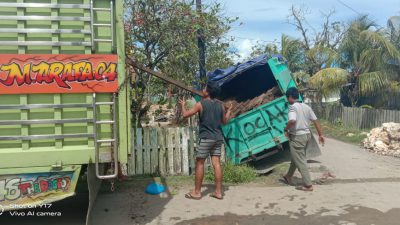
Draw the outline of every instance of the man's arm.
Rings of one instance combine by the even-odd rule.
[[[324,146],[325,140],[323,136],[322,129],[320,123],[317,118],[313,110],[310,107],[310,111],[309,118],[313,123],[318,133],[319,137],[319,142],[322,146],[323,144]]]
[[[232,104],[231,104],[226,111],[225,113],[225,109],[224,105],[222,108],[223,112],[223,120],[222,122],[225,126],[229,121],[231,116]]]
[[[186,102],[184,99],[180,99],[179,102],[179,103],[181,107],[181,112],[183,117],[186,118],[190,117],[196,114],[197,113],[201,112],[202,108],[201,104],[199,102],[194,105],[191,109],[187,110],[185,106]]]
[[[295,126],[296,122],[296,120],[289,120],[285,128],[284,127],[285,132],[289,132],[287,131],[294,126]]]
[[[295,106],[290,105],[288,111],[288,120],[289,120],[285,128],[284,127],[285,135],[288,136],[288,132],[290,128],[294,127],[296,124],[297,116],[296,111],[294,107]]]
[[[325,141],[320,123],[318,120],[312,120],[313,123],[316,129],[319,136],[319,143],[322,145],[324,145]]]

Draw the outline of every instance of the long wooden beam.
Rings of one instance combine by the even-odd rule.
[[[181,82],[171,78],[159,72],[154,71],[139,64],[138,64],[132,59],[128,57],[126,57],[126,63],[131,66],[148,73],[170,84],[172,84],[180,88],[197,95],[201,96],[203,95],[201,91],[196,90],[193,88],[188,86]]]

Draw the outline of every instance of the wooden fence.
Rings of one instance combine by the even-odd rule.
[[[132,146],[128,164],[128,174],[131,175],[155,174],[162,175],[191,175],[195,167],[194,154],[197,144],[197,129],[190,127],[160,128],[161,127],[155,128],[145,127],[147,128],[138,128],[135,133],[132,130]],[[209,158],[206,162],[206,169],[210,164]],[[224,156],[220,158],[224,159]]]
[[[339,121],[348,126],[360,129],[368,129],[380,126],[386,122],[400,122],[400,111],[394,110],[371,109],[363,108],[350,107],[346,107],[335,105],[325,105],[321,106],[313,105],[312,106],[318,117],[322,118],[334,123]]]

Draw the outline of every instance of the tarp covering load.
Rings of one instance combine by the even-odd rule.
[[[216,82],[221,88],[221,94],[218,98],[225,102],[227,106],[233,104],[232,117],[238,116],[254,108],[269,102],[282,95],[280,91],[277,87],[277,83],[267,62],[269,58],[267,55],[262,55],[243,63],[239,63],[225,69],[219,69],[208,73],[209,80]]]

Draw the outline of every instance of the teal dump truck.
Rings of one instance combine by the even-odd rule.
[[[129,90],[124,87],[125,73],[125,60],[123,14],[123,2],[111,0],[43,0],[28,1],[18,0],[0,0],[0,203],[2,210],[12,210],[57,201],[73,195],[81,174],[86,174],[90,195],[90,210],[100,180],[115,178],[118,172],[118,163],[127,163],[128,150],[130,145],[130,111]]]
[[[228,124],[223,127],[225,142],[226,154],[231,161],[237,164],[250,161],[254,161],[262,159],[277,153],[284,148],[284,144],[288,141],[284,134],[284,128],[287,122],[288,103],[284,94],[288,88],[297,86],[293,79],[284,59],[280,56],[272,56],[262,55],[247,62],[243,63],[224,69],[218,69],[207,74],[209,79],[218,83],[221,88],[221,95],[219,99],[225,101],[225,100],[234,99],[242,102],[256,97],[275,87],[279,87],[280,96],[274,100],[265,104],[259,106],[230,120]]]

